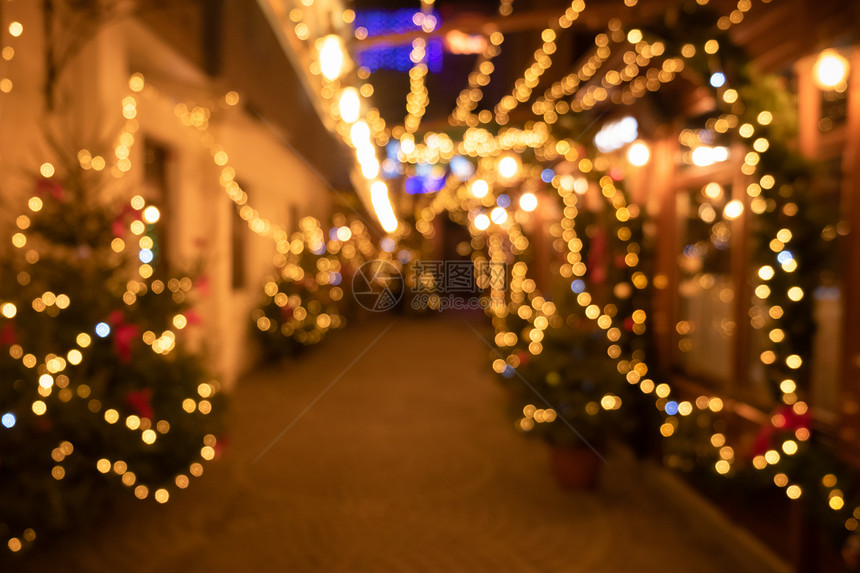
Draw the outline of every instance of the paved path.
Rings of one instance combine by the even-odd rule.
[[[87,538],[71,537],[33,565],[34,570],[113,572],[321,571],[326,572],[683,572],[761,572],[730,556],[738,551],[676,510],[667,496],[644,484],[639,466],[619,456],[610,457],[599,492],[574,494],[560,490],[550,478],[544,445],[520,437],[506,414],[505,397],[487,372],[487,347],[458,317],[410,319],[387,317],[340,333],[296,362],[274,366],[247,377],[239,386],[231,406],[231,442],[221,462],[208,465],[205,476],[163,508],[131,500],[125,516]],[[254,459],[339,375],[340,379],[254,464]],[[343,369],[365,351],[350,369]]]

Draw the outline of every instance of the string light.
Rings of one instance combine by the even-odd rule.
[[[672,80],[684,65],[680,57],[665,59],[660,69],[651,68],[643,75],[653,56],[662,54],[662,44],[645,42],[642,31],[634,29],[623,35],[618,25],[597,42],[595,53],[578,72],[574,78],[554,84],[532,107],[532,111],[544,118],[545,123],[552,124],[560,113],[590,109],[602,101],[612,100],[617,92],[619,101],[629,104],[629,98],[640,97],[649,91],[656,91],[661,84]],[[404,132],[400,138],[401,152],[405,161],[418,162],[421,158],[438,160],[454,150],[475,157],[498,157],[499,153],[514,148],[505,137],[534,137],[543,141],[528,146],[543,150],[545,146],[556,147],[558,143],[566,143],[565,152],[554,151],[565,155],[574,148],[569,142],[558,142],[544,134],[544,127],[488,135],[482,130],[467,131],[462,142],[455,143],[439,134],[432,146],[426,136],[424,144],[416,144],[413,134],[417,130],[426,107],[426,65],[421,75],[420,69],[411,85],[408,115],[404,122]],[[559,237],[567,247],[567,261],[562,269],[571,280],[571,287],[586,315],[595,320],[605,330],[607,338],[616,336],[613,324],[622,317],[615,319],[594,303],[582,279],[587,270],[581,255],[581,243],[574,232],[574,222],[577,212],[577,195],[585,192],[579,182],[585,179],[565,179],[554,175],[551,180],[563,201],[565,214],[563,220],[568,226],[562,226]],[[584,8],[584,2],[574,2],[559,20],[558,26],[549,27],[542,33],[543,47],[535,53],[535,61],[528,69],[510,96],[506,96],[496,107],[496,119],[500,125],[507,122],[509,113],[520,104],[529,100],[532,91],[551,62],[551,55],[555,50],[556,31],[570,25]],[[624,368],[628,381],[639,385],[643,392],[655,395],[663,412],[669,416],[689,415],[696,410],[717,412],[725,406],[719,398],[705,398],[694,403],[671,400],[671,388],[665,383],[657,384],[644,377],[648,370],[644,362],[630,360]],[[546,304],[540,304],[541,298],[530,282],[525,264],[519,262],[514,266],[515,276],[511,289],[511,298],[519,298],[519,303],[494,308],[494,325],[502,325],[496,318],[504,318],[511,310],[528,315],[531,332],[542,331],[540,319],[553,317],[552,309],[543,310]],[[478,122],[489,123],[488,114],[475,116],[471,114],[483,96],[480,88],[488,81],[493,68],[489,59],[499,52],[486,51],[487,57],[479,63],[474,83],[470,74],[469,87],[460,94],[468,94],[467,98],[459,98],[451,119],[452,124],[466,125],[476,129]],[[503,232],[515,250],[521,250],[527,241],[517,226],[510,220],[503,206],[492,208],[489,216],[482,212],[473,217],[473,226],[481,232],[491,228],[491,221],[498,224],[508,222],[503,231],[495,226],[488,239],[490,259],[498,261],[505,260],[499,233]],[[781,229],[770,243],[776,259],[773,264],[758,270],[761,280],[771,280],[777,272],[792,273],[797,265],[787,247],[792,238],[788,229]],[[372,140],[379,131],[365,123],[357,137],[351,137],[359,163],[366,178],[372,180],[378,173],[378,162]],[[607,174],[598,179],[600,192],[614,210],[615,217],[621,222],[635,217],[638,207],[627,202],[617,184]],[[621,55],[626,66],[622,71],[608,70],[599,85],[590,85],[581,95],[577,87],[593,76],[609,56],[610,37],[615,44],[625,41],[635,47]],[[393,232],[397,227],[397,221],[390,203],[387,186],[381,181],[372,181],[370,186],[371,202],[378,218],[387,232]],[[356,88],[347,88],[341,93],[338,112],[340,119],[349,124],[356,124],[360,116],[360,102]],[[706,166],[728,159],[728,149],[720,146],[696,145],[689,154],[693,165]],[[742,169],[745,175],[753,175],[760,167],[760,156],[770,148],[767,138],[750,139],[751,150],[744,158]],[[489,185],[485,179],[495,180],[495,176],[484,168],[480,178],[475,179],[464,192],[470,192],[471,198],[481,201],[487,198],[493,206]],[[715,462],[714,469],[721,474],[729,474],[735,452],[723,441],[717,440],[714,433],[711,442],[722,458]],[[343,61],[335,65],[336,58],[323,57],[324,41],[320,48],[320,71],[325,79],[335,81],[342,73]],[[750,0],[739,0],[738,9],[718,21],[718,27],[723,30],[741,21],[751,5]],[[630,163],[637,166],[646,164],[650,156],[649,148],[642,142],[635,142],[628,150],[627,156]],[[797,499],[802,492],[786,473],[778,473],[774,480],[790,499]],[[817,78],[823,87],[831,88],[843,82],[847,72],[836,82],[837,66],[831,60],[824,68],[824,80],[816,73]],[[784,401],[792,400],[791,405],[803,409],[806,405],[795,397],[796,385],[790,380],[786,380],[780,385]],[[775,186],[765,173],[758,183],[749,186],[746,191],[753,200]],[[727,220],[739,217],[744,211],[744,202],[734,199],[725,206],[722,213]],[[831,488],[829,504],[833,510],[840,510],[845,502],[840,490],[831,489],[836,485],[828,480],[825,486]],[[637,335],[645,331],[646,317],[643,310],[635,309],[630,317]],[[225,177],[237,205],[246,206],[247,198],[235,184],[233,176]],[[520,207],[527,212],[537,207],[537,197],[532,193],[524,193],[520,198]],[[633,244],[628,244],[628,253],[624,260],[626,267],[632,271],[638,267],[638,256]],[[503,156],[498,162],[498,173],[503,179],[512,177],[517,173],[507,168],[507,159],[517,160],[510,156]],[[765,463],[761,468],[754,460],[754,467],[761,469],[779,463],[782,457],[775,449],[762,457]],[[706,77],[713,88],[725,88],[726,78],[722,72],[716,72]],[[786,456],[795,455],[799,448],[798,441],[790,440],[782,443],[778,448]],[[730,88],[721,92],[720,98],[723,103],[731,105],[739,101],[738,92]],[[707,54],[714,55],[721,49],[719,43],[712,38],[697,48]],[[737,134],[747,139],[752,138],[757,128],[748,123],[737,127]],[[215,164],[227,168],[227,153],[213,145]],[[722,195],[722,190],[716,183],[705,187],[704,194],[714,200]],[[597,176],[596,159],[581,158],[588,163],[579,162],[584,171]],[[799,300],[805,295],[800,287],[792,286],[785,293],[791,301]],[[533,422],[539,423],[549,415],[536,409],[524,416]],[[434,199],[433,211],[446,201],[458,201],[452,192]],[[768,125],[773,119],[769,111],[762,111],[758,116],[759,125]],[[697,47],[690,44],[681,48],[683,58],[690,58],[696,53]],[[785,358],[786,365],[801,367],[802,361],[798,355],[790,355]],[[672,436],[676,427],[668,420],[661,429],[664,436]],[[540,341],[532,339],[528,350],[533,354],[540,354]],[[423,59],[420,42],[413,45],[414,61]],[[785,334],[780,328],[773,328],[770,340],[776,341]],[[501,371],[505,371],[515,360],[510,356],[502,361]],[[167,490],[156,490],[154,495],[157,500],[167,499]],[[605,409],[615,408],[616,403],[613,397],[607,396]],[[636,271],[635,275],[643,279],[630,281],[636,285],[648,280],[643,273]],[[344,108],[344,95],[347,89],[355,90],[349,95],[349,104]],[[508,333],[499,328],[496,335],[506,342]],[[124,105],[129,111],[128,119],[135,119],[136,110]],[[575,100],[569,104],[559,100],[572,94]],[[265,233],[278,236],[278,230],[269,226]],[[253,210],[249,220],[263,221]],[[610,88],[627,84],[624,90],[613,92]],[[508,10],[510,3],[503,1],[499,11]],[[505,295],[494,290],[490,296],[497,299]],[[452,151],[445,152],[438,141],[443,141]],[[95,157],[90,157],[85,160],[95,168]],[[636,0],[624,0],[627,6],[636,5]],[[197,122],[204,126],[209,119],[204,115],[204,119]],[[772,294],[770,289],[761,299],[765,300]],[[761,215],[752,202],[751,211]],[[144,487],[141,495],[145,498],[149,491]],[[0,306],[0,311],[5,315],[5,306]],[[622,41],[614,41],[621,33]],[[731,127],[719,132],[727,133]],[[278,245],[285,244],[283,237]],[[481,68],[485,62],[491,65]],[[203,457],[210,455],[207,449]],[[374,172],[374,160],[377,166]]]
[[[349,124],[355,123],[360,118],[360,108],[361,104],[359,94],[357,89],[353,87],[346,87],[341,93],[339,100],[339,111],[341,119],[345,122]]]
[[[832,90],[844,83],[848,75],[849,69],[848,60],[834,50],[824,50],[818,57],[813,68],[813,75],[816,83],[821,90]]]
[[[521,209],[526,212],[532,212],[537,208],[538,204],[538,199],[536,195],[532,193],[528,192],[523,194],[520,198],[519,203]]]
[[[520,170],[520,165],[518,159],[514,156],[510,155],[506,155],[499,160],[498,169],[499,175],[504,179],[512,179],[516,177]]]
[[[530,98],[533,90],[538,84],[543,74],[552,64],[552,56],[557,48],[556,41],[558,29],[569,27],[585,9],[585,0],[573,0],[562,16],[541,32],[542,45],[535,51],[531,65],[525,71],[522,77],[516,81],[514,89],[510,95],[506,95],[495,107],[495,121],[501,125],[507,123],[509,115],[521,103],[527,102]]]
[[[627,155],[628,160],[633,165],[639,167],[646,165],[650,158],[650,151],[647,145],[644,142],[638,141],[632,144],[628,150]]]
[[[371,201],[377,217],[384,230],[388,233],[392,233],[398,228],[398,222],[392,208],[388,194],[388,189],[385,183],[381,181],[374,181],[371,186]]]
[[[333,81],[339,78],[343,71],[346,58],[342,39],[337,34],[330,34],[320,39],[318,47],[319,53],[320,71],[322,75],[326,80]]]

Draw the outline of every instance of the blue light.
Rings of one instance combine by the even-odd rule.
[[[407,249],[403,249],[399,251],[397,256],[401,263],[405,264],[409,263],[412,259],[412,253]]]
[[[388,157],[383,160],[382,165],[383,176],[385,179],[389,179],[397,177],[400,173],[400,165],[397,160]]]
[[[386,146],[386,157],[392,159],[397,160],[401,147],[398,139],[392,138]]]
[[[104,322],[99,322],[95,327],[95,331],[96,335],[102,338],[106,337],[110,334],[111,330],[109,325]]]
[[[407,194],[414,195],[436,192],[442,189],[445,184],[445,173],[444,169],[437,165],[425,163],[418,163],[415,167],[415,175],[408,177],[404,183],[404,189]]]
[[[413,31],[420,31],[422,27],[415,23],[414,18],[418,11],[413,8],[403,8],[395,10],[357,10],[355,14],[354,27],[357,28],[361,27],[366,29],[368,37],[390,34],[401,34]],[[440,13],[433,9],[430,13],[436,20],[436,30],[441,24]]]
[[[665,412],[669,415],[675,415],[678,413],[679,409],[678,403],[675,401],[668,401],[665,406]]]
[[[445,183],[445,176],[441,177],[432,177],[427,179],[424,186],[427,192],[436,192],[440,190],[444,187]]]
[[[154,257],[153,252],[149,249],[141,249],[139,253],[139,259],[142,263],[147,264],[151,263]]]
[[[711,86],[715,88],[720,88],[725,84],[726,80],[724,73],[717,72],[711,75],[710,82]]]
[[[380,246],[384,251],[389,253],[393,252],[396,247],[396,242],[392,239],[387,237],[380,240]]]
[[[337,227],[333,227],[329,232],[329,238],[334,241],[338,240],[337,233],[338,228]]]
[[[411,60],[412,49],[411,44],[398,46],[382,45],[369,48],[361,52],[357,56],[359,65],[368,68],[369,71],[374,72],[380,69],[387,69],[402,72],[407,72],[415,65]],[[425,63],[431,73],[439,73],[442,69],[444,42],[441,38],[432,38],[427,40],[425,51],[426,56]]]
[[[546,183],[551,183],[555,175],[554,171],[548,168],[541,171],[541,180]]]
[[[417,163],[415,167],[415,172],[416,176],[423,178],[427,178],[431,177],[433,173],[436,166],[435,164],[425,163]]]
[[[331,272],[329,275],[329,283],[332,285],[338,285],[341,283],[342,279],[342,275],[338,272]]]
[[[499,207],[506,208],[511,205],[511,201],[510,197],[506,194],[500,194],[497,199],[496,202]]]
[[[579,279],[575,279],[571,284],[571,289],[574,293],[579,294],[585,291],[585,284],[583,280]]]
[[[404,184],[404,189],[408,195],[414,195],[421,194],[425,192],[423,181],[420,177],[413,176],[408,178],[407,178]]]
[[[777,259],[780,264],[786,264],[793,260],[793,255],[790,251],[784,250],[777,255]]]
[[[13,428],[16,423],[16,417],[11,413],[5,413],[0,419],[0,423],[7,428]]]
[[[510,365],[506,365],[503,371],[502,370],[502,375],[506,378],[510,378],[514,376],[515,372],[515,369]]]
[[[461,180],[468,180],[475,172],[475,168],[471,161],[459,155],[453,157],[450,161],[451,172]]]
[[[438,179],[413,176],[406,179],[404,185],[404,189],[407,194],[414,195],[430,193],[439,190],[444,183],[444,179],[440,186]]]

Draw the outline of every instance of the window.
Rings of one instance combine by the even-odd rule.
[[[245,261],[246,263],[247,231],[247,224],[239,215],[235,208],[231,205],[232,212],[231,215],[232,220],[231,239],[231,274],[232,278],[231,282],[233,290],[244,289],[247,285]]]
[[[160,212],[159,222],[151,235],[154,241],[153,254],[153,265],[155,269],[162,272],[169,271],[171,262],[170,249],[170,229],[172,221],[170,174],[172,158],[172,150],[167,146],[146,136],[144,143],[144,186],[143,195],[147,203],[156,206]]]
[[[246,288],[247,284],[247,274],[246,263],[248,228],[247,222],[240,216],[238,211],[235,206],[231,203],[230,207],[231,211],[231,281],[233,290],[238,290]],[[246,187],[241,182],[237,182],[240,188],[247,191]]]

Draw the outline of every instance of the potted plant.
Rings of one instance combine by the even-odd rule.
[[[624,411],[625,400],[630,405],[630,386],[616,368],[615,361],[608,357],[606,335],[588,322],[572,317],[559,328],[546,329],[541,354],[521,358],[516,379],[508,382],[521,382],[518,387],[517,427],[528,435],[541,438],[549,445],[551,466],[562,487],[579,489],[595,487],[610,440],[629,431],[635,417]]]

